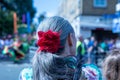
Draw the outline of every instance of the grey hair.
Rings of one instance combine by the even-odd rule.
[[[106,79],[109,80],[120,80],[120,49],[114,49],[110,51],[108,56],[106,58],[104,62],[103,68],[103,72]]]
[[[44,32],[50,30],[57,32],[60,32],[60,46],[64,47],[66,42],[66,39],[69,34],[70,33],[74,33],[74,31],[71,25],[68,21],[61,17],[56,16],[54,17],[48,18],[42,22],[39,26],[37,30],[37,32],[38,33],[38,30],[39,31],[43,31]],[[60,49],[59,52],[62,52],[64,48],[62,49]],[[37,39],[38,38],[38,34],[37,33]]]
[[[38,53],[36,52],[35,56],[33,58],[33,76],[34,80],[58,80],[56,79],[70,80],[72,79],[73,71],[69,71],[71,70],[68,68],[66,63],[65,62],[64,57],[62,57],[58,55],[57,54],[59,54],[63,52],[64,50],[65,45],[66,41],[67,38],[70,33],[74,33],[74,31],[72,27],[68,21],[60,17],[56,16],[54,17],[52,17],[45,20],[40,24],[37,30],[38,33],[38,31],[42,31],[44,32],[50,30],[57,32],[58,32],[62,33],[60,35],[60,46],[64,47],[63,48],[59,50],[56,54],[48,53],[50,52],[42,52],[42,51]]]

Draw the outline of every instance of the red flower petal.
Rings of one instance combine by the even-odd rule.
[[[60,47],[60,34],[58,32],[54,32],[50,30],[46,32],[39,31],[38,34],[40,38],[39,38],[38,42],[38,46],[39,46],[41,51],[45,51],[53,53],[57,52]]]
[[[39,38],[40,37],[45,33],[43,31],[39,31],[38,34]]]

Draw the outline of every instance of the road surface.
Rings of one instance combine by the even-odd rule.
[[[19,74],[22,69],[26,67],[29,67],[30,65],[31,64],[27,63],[16,64],[12,62],[4,61],[5,62],[0,62],[0,80],[18,80]]]

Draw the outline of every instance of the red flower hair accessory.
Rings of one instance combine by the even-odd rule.
[[[50,30],[46,31],[48,32],[39,31],[38,34],[39,39],[37,45],[38,43],[39,49],[39,51],[42,51],[54,53],[57,52],[60,47],[60,34],[58,32],[54,32]]]

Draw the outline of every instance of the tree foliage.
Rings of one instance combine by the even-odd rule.
[[[46,15],[42,13],[42,14],[39,15],[38,20],[40,24],[46,17]]]
[[[0,35],[12,34],[13,33],[13,15],[12,15],[12,12],[9,12],[9,11],[8,12],[5,12],[5,11],[0,11],[0,29],[1,31],[0,31]],[[9,13],[8,12],[9,12]],[[4,14],[4,15],[3,14]]]
[[[14,4],[15,2],[17,6],[17,8],[16,12],[18,13],[18,17],[19,15],[20,17],[24,14],[28,12],[30,12],[31,18],[33,18],[36,11],[34,7],[33,6],[33,1],[31,0],[23,0],[25,1],[21,0],[14,0]]]
[[[33,5],[33,0],[0,0],[1,5],[6,8],[6,9],[11,11],[15,11],[20,18],[21,18],[22,15],[28,12],[30,12],[31,18],[33,18],[36,12],[36,10]]]
[[[32,23],[32,20],[36,12],[36,10],[33,5],[33,0],[0,0],[0,28],[1,32],[0,30],[0,35],[9,34],[9,33],[13,33],[13,12],[16,12],[17,14],[18,19],[18,23],[21,23],[22,17],[22,15],[28,13],[26,12],[30,12],[31,21]]]

